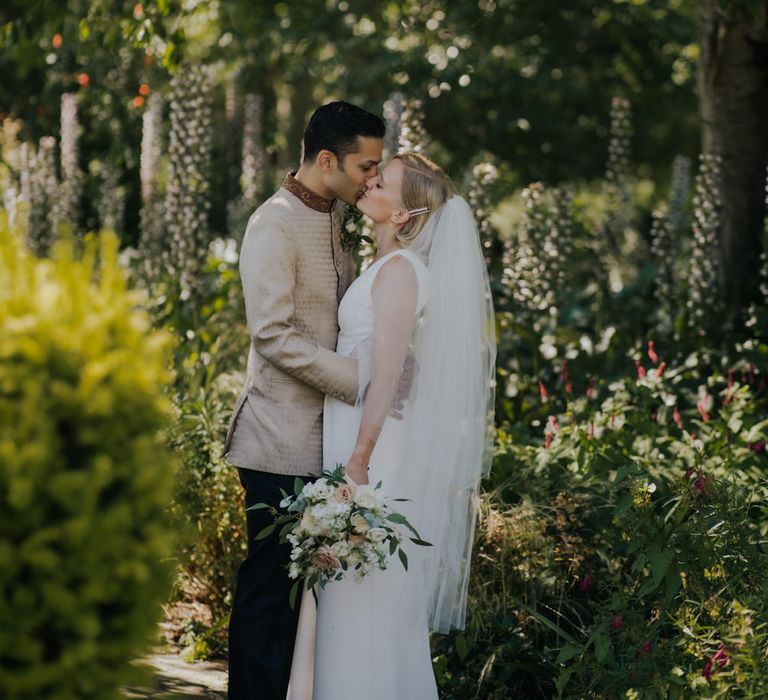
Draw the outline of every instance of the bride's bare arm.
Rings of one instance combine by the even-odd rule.
[[[347,467],[347,473],[358,483],[367,483],[367,473],[368,463],[386,418],[392,408],[400,376],[415,326],[418,295],[418,283],[412,263],[399,254],[385,263],[377,273],[372,288],[374,319],[371,365],[371,381],[364,400],[362,417],[355,448]]]

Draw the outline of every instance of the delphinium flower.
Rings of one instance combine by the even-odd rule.
[[[557,270],[549,265],[557,255],[557,249],[553,242],[551,212],[545,196],[547,189],[540,183],[533,183],[523,190],[524,216],[510,245],[504,275],[504,282],[511,296],[511,306],[519,322],[532,326],[537,331],[542,331],[546,326],[556,324],[557,311],[553,273],[556,281]]]
[[[210,235],[208,222],[211,158],[211,112],[207,77],[203,69],[194,65],[182,65],[171,83],[170,119],[169,170],[164,206],[166,233],[170,246],[169,269],[178,279],[183,295],[191,292],[207,257]]]
[[[60,137],[61,159],[61,182],[56,206],[53,211],[56,225],[66,222],[70,224],[77,232],[84,179],[78,164],[79,125],[77,111],[77,99],[75,93],[64,93],[61,100],[61,127]]]
[[[479,162],[472,168],[467,190],[467,200],[475,216],[482,247],[486,258],[486,262],[491,268],[497,261],[497,255],[500,244],[498,237],[498,232],[491,221],[490,216],[492,208],[492,188],[498,177],[498,171],[492,162]]]
[[[688,215],[688,205],[691,187],[691,159],[682,155],[677,155],[673,162],[671,179],[667,210],[667,217],[673,233],[680,233],[684,228]]]
[[[400,117],[399,151],[404,152],[414,152],[424,154],[429,145],[429,137],[423,125],[424,117],[421,100],[408,100],[404,107]]]
[[[140,214],[139,257],[141,261],[141,268],[144,279],[150,283],[156,280],[164,266],[169,253],[166,242],[165,225],[163,214],[163,199],[158,187],[158,173],[162,150],[162,126],[163,96],[158,92],[153,92],[148,99],[147,107],[142,116],[142,133],[140,163],[140,171],[142,202]]]
[[[629,159],[632,134],[631,105],[627,99],[620,97],[613,97],[610,114],[610,137],[606,176],[606,201],[607,211],[605,223],[605,231],[608,241],[614,252],[618,252],[622,246],[626,230],[630,225],[632,214],[632,196],[629,175]]]
[[[693,245],[691,250],[687,306],[689,329],[699,335],[705,334],[712,322],[718,318],[717,313],[719,309],[718,294],[719,281],[717,264],[718,256],[718,231],[720,224],[720,156],[712,154],[703,154],[701,157],[694,201]]]
[[[22,166],[22,197],[26,198],[27,203],[26,242],[29,249],[37,255],[47,255],[53,239],[54,225],[56,218],[54,210],[59,188],[55,167],[55,155],[56,141],[52,136],[40,138],[37,151],[30,149],[29,157]]]
[[[383,114],[385,122],[385,127],[384,148],[388,157],[390,157],[398,152],[400,142],[401,120],[402,115],[405,105],[405,98],[402,92],[394,91],[385,102],[383,108]]]
[[[242,238],[248,219],[259,203],[259,198],[263,192],[266,180],[266,155],[262,142],[263,120],[263,97],[255,94],[247,94],[244,101],[240,175],[239,180],[240,194],[229,204],[228,211],[229,230],[236,239]]]
[[[102,163],[100,177],[101,183],[98,204],[98,214],[101,227],[118,233],[122,233],[125,209],[125,188],[120,184],[121,176],[121,171],[119,167],[108,163]]]
[[[673,322],[675,314],[676,289],[675,280],[675,255],[674,230],[665,210],[657,209],[652,212],[651,241],[651,252],[656,271],[654,294],[657,322],[660,328],[669,329]]]

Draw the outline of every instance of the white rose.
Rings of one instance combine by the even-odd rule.
[[[331,546],[331,553],[336,556],[340,558],[344,558],[350,553],[351,547],[349,543],[344,541],[338,541]]]
[[[334,489],[328,483],[323,480],[321,480],[315,483],[315,487],[314,494],[317,499],[327,500],[334,492]]]
[[[382,528],[377,527],[369,529],[367,534],[369,539],[374,543],[378,543],[382,542],[387,538],[388,534],[386,530]]]
[[[361,507],[370,510],[377,510],[381,507],[382,503],[378,496],[368,487],[362,486],[359,487],[355,496],[355,503]]]
[[[368,522],[364,516],[359,513],[355,513],[351,518],[350,522],[354,529],[356,533],[363,534],[367,533],[370,528]]]

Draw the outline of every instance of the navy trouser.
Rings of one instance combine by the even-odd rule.
[[[294,581],[288,578],[287,564],[290,558],[291,544],[279,544],[278,531],[263,540],[255,541],[256,535],[275,518],[266,508],[247,512],[248,555],[238,570],[234,599],[229,627],[229,700],[285,700],[289,681],[301,599],[302,595],[297,595],[296,606],[292,611],[289,604],[289,594]],[[277,507],[283,498],[280,488],[292,495],[295,477],[237,468],[244,488],[246,507],[261,502]]]

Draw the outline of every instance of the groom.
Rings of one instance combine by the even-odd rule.
[[[298,172],[286,176],[281,188],[250,217],[240,252],[240,269],[250,341],[245,385],[234,407],[224,452],[238,469],[247,507],[260,502],[277,506],[282,499],[280,489],[292,494],[295,476],[319,475],[322,465],[322,409],[325,394],[354,405],[358,395],[357,362],[336,354],[338,304],[354,277],[352,252],[343,250],[339,233],[343,203],[354,204],[381,162],[385,127],[381,118],[345,102],[332,102],[315,110],[304,133],[302,162]],[[257,542],[254,537],[273,520],[266,509],[247,511],[248,555],[239,568],[229,630],[229,700],[285,700],[295,640],[301,595],[297,596],[295,611],[289,607],[290,580],[287,575],[290,545],[279,545],[277,533]]]

